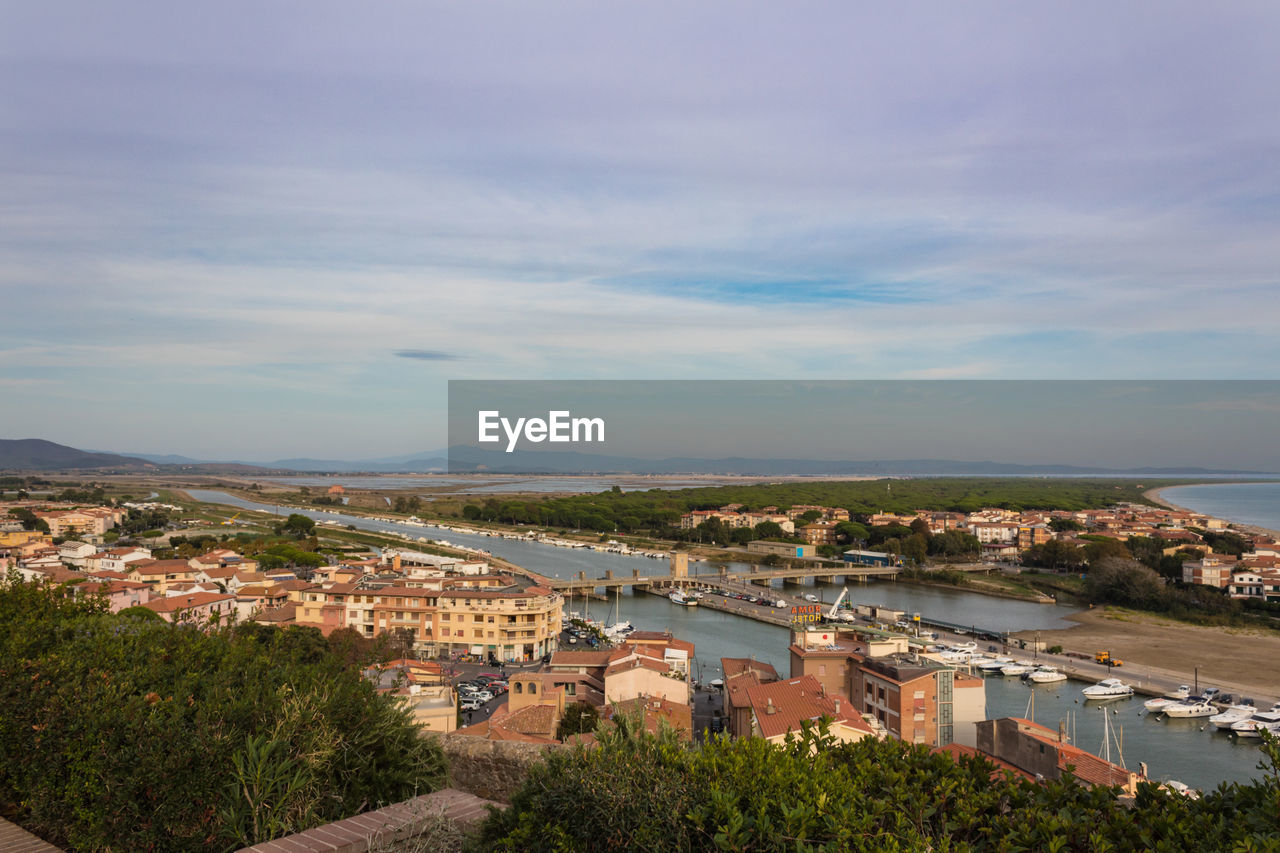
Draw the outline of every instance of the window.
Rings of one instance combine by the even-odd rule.
[[[537,692],[535,683],[530,683],[529,686],[529,691],[528,689],[529,694],[536,694]]]
[[[914,699],[920,700],[925,698],[925,692],[922,690],[914,691]]]
[[[516,682],[514,686],[516,694],[523,694],[523,682]]]
[[[819,664],[818,669],[818,674],[822,676],[826,675],[826,664]]]

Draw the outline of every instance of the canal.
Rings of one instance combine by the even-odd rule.
[[[1215,732],[1201,720],[1159,720],[1143,713],[1140,697],[1106,704],[1113,722],[1123,733],[1123,762],[1132,769],[1145,760],[1153,779],[1175,779],[1206,790],[1222,783],[1261,776],[1256,766],[1261,754],[1256,745]],[[661,596],[627,590],[608,602],[576,600],[571,608],[608,621],[626,619],[641,630],[665,630],[695,644],[698,673],[703,681],[720,676],[720,657],[752,657],[772,664],[784,677],[789,671],[789,630],[706,608],[677,606]],[[595,579],[611,569],[615,576],[630,576],[634,569],[643,574],[668,574],[669,568],[664,560],[542,544],[371,519],[358,516],[283,507],[278,514],[299,512],[312,518],[352,525],[359,529],[433,539],[484,550],[513,563],[551,577],[570,578],[581,572]],[[996,598],[959,590],[876,581],[848,586],[852,602],[879,604],[966,624],[1006,631],[1067,627],[1070,607]],[[1081,682],[1035,686],[1035,721],[1054,729],[1064,721],[1080,747],[1098,753],[1103,742],[1101,712],[1080,697]],[[986,689],[987,717],[1024,716],[1032,689],[1016,678],[990,677]],[[186,489],[195,500],[276,514],[276,506],[252,502],[215,490]],[[786,585],[796,591],[811,591],[828,603],[837,597],[844,585],[813,582]],[[719,567],[697,562],[689,570],[713,576]],[[747,568],[743,564],[729,563],[731,569]],[[1112,743],[1112,757],[1117,759],[1117,745]]]

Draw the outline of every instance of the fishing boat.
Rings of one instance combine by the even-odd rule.
[[[1150,699],[1144,702],[1144,707],[1147,711],[1154,712],[1159,711],[1170,705],[1185,701],[1190,698],[1191,688],[1189,685],[1180,685],[1176,690],[1170,691],[1157,698]]]
[[[677,590],[668,594],[669,600],[676,604],[683,606],[696,606],[698,602],[694,598],[688,597],[683,593]]]
[[[1041,665],[1025,676],[1027,680],[1038,684],[1059,682],[1068,680],[1068,676],[1054,667],[1045,665]]]
[[[1108,678],[1083,689],[1082,694],[1087,700],[1108,700],[1121,698],[1133,695],[1133,690],[1131,686],[1125,684],[1118,679]]]

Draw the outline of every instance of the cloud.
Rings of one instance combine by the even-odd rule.
[[[460,356],[450,353],[440,351],[419,349],[395,350],[394,355],[401,358],[412,359],[427,361],[450,361],[457,360]]]

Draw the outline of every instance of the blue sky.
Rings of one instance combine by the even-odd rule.
[[[754,3],[222,3],[196,10],[178,3],[8,3],[0,33],[0,395],[4,437],[43,437],[77,446],[225,458],[385,456],[444,446],[445,382],[451,378],[1280,378],[1280,69],[1273,57],[1280,16],[1274,4]]]

